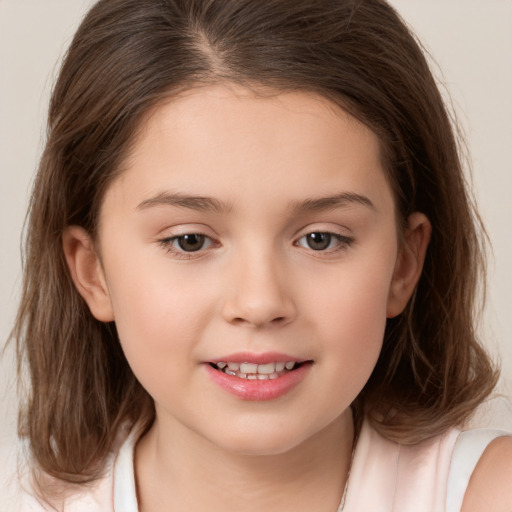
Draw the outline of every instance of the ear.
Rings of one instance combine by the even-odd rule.
[[[408,219],[408,224],[406,229],[400,246],[389,292],[387,307],[387,317],[390,318],[397,316],[404,310],[409,300],[413,293],[422,272],[425,257],[431,234],[431,223],[423,213],[415,212]]]
[[[89,234],[82,228],[78,226],[70,226],[65,229],[62,239],[63,249],[68,266],[74,283],[79,293],[86,301],[93,316],[100,321],[107,322],[114,320],[114,315],[109,293],[102,265],[94,244]]]

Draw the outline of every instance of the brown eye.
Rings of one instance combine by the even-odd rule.
[[[312,249],[317,251],[321,251],[326,249],[330,247],[332,237],[330,233],[322,232],[314,232],[305,236],[306,242],[308,247]]]
[[[298,246],[315,251],[334,252],[345,249],[351,246],[353,242],[353,238],[330,232],[311,232],[298,239],[296,243]]]
[[[194,252],[199,250],[203,248],[205,244],[206,235],[196,234],[189,234],[176,237],[176,242],[180,249],[186,252]]]
[[[200,258],[210,252],[209,250],[220,246],[220,244],[209,236],[199,233],[189,233],[181,235],[173,236],[159,240],[157,241],[172,257],[179,259],[193,259]]]

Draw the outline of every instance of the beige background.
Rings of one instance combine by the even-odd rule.
[[[512,394],[512,100],[512,0],[392,0],[393,4],[414,28],[439,65],[437,75],[452,96],[456,110],[466,132],[474,163],[474,183],[482,214],[493,242],[494,258],[491,262],[488,302],[481,332],[493,353],[500,354],[503,365],[501,389],[505,396],[494,400],[480,415],[477,422],[494,424],[512,430],[512,406],[509,398]],[[21,269],[19,243],[31,182],[44,139],[44,125],[49,93],[59,60],[90,1],[86,0],[0,0],[0,299],[0,343],[7,338],[14,318],[19,291]],[[0,363],[0,461],[6,461],[8,447],[13,446],[15,417],[15,395],[12,354],[8,351]]]

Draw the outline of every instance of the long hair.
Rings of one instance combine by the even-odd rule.
[[[434,227],[424,269],[413,298],[400,316],[387,321],[383,349],[374,372],[353,406],[359,418],[363,415],[386,437],[411,444],[462,424],[494,387],[497,374],[475,336],[474,319],[477,286],[483,274],[482,230],[467,189],[452,124],[419,44],[395,11],[384,0],[100,0],[87,14],[71,43],[60,72],[50,104],[46,145],[34,184],[26,233],[23,294],[15,327],[20,374],[27,368],[31,384],[20,419],[20,432],[29,438],[34,460],[43,471],[66,481],[85,482],[97,478],[121,426],[148,428],[155,417],[152,399],[136,380],[120,348],[115,325],[96,321],[72,283],[62,250],[62,232],[68,225],[80,225],[95,237],[101,200],[108,185],[122,170],[122,164],[144,119],[162,100],[190,87],[227,81],[249,86],[266,86],[278,91],[307,91],[330,99],[373,130],[380,139],[386,171],[395,197],[398,226],[403,226],[410,212],[425,212]]]

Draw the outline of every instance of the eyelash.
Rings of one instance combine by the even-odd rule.
[[[208,247],[221,245],[219,243],[207,235],[199,232],[192,232],[165,238],[158,241],[159,243],[166,251],[179,259],[183,259],[187,260],[201,257],[204,250],[204,242],[197,250],[187,251],[180,249],[175,246],[175,243],[179,243],[180,239],[183,239],[188,236],[203,237],[205,242],[209,241]]]
[[[310,249],[315,252],[322,253],[335,253],[344,250],[348,248],[353,244],[354,240],[352,237],[341,235],[337,233],[326,231],[322,231],[312,231],[304,235],[297,240],[296,245],[303,247],[306,249]],[[305,239],[314,235],[320,235],[324,236],[327,235],[328,239],[328,246],[324,249],[320,249],[316,250],[311,247],[306,247],[300,243],[301,240]],[[337,242],[335,247],[329,247],[333,241]]]
[[[204,251],[210,247],[215,246],[220,246],[219,242],[204,234],[199,232],[191,232],[162,239],[157,242],[169,253],[178,258],[188,260],[198,258],[204,255]],[[332,232],[331,231],[312,231],[300,237],[293,245],[322,254],[330,254],[345,250],[353,244],[354,238]],[[326,248],[322,249],[314,249],[301,244],[300,241],[312,236],[317,235],[328,236],[328,244]],[[202,237],[203,239],[201,246],[197,250],[187,251],[182,248],[177,248],[175,244],[189,236],[192,237]],[[329,247],[333,241],[337,242],[335,247]],[[208,243],[206,249],[204,246],[207,241]]]

